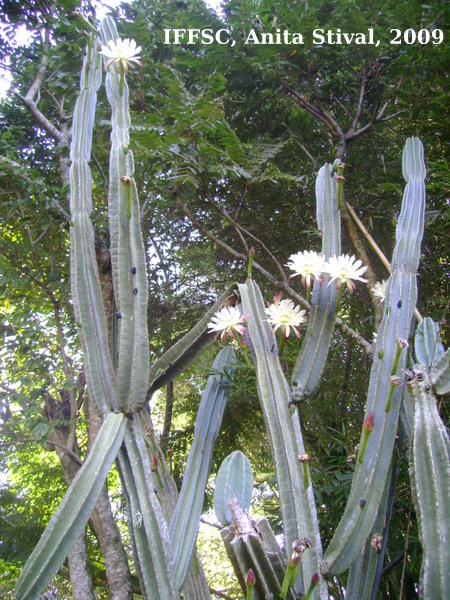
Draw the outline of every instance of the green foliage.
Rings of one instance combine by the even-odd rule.
[[[204,234],[209,233],[245,257],[251,244],[256,245],[256,261],[281,280],[278,267],[260,241],[283,266],[291,252],[320,247],[313,197],[314,179],[319,165],[335,157],[337,139],[287,91],[285,84],[349,129],[357,108],[363,72],[368,74],[359,126],[369,125],[374,114],[388,102],[383,118],[347,145],[345,195],[388,257],[394,248],[393,233],[401,202],[401,176],[397,158],[406,136],[419,134],[426,147],[428,203],[419,275],[418,309],[442,323],[442,340],[448,342],[444,316],[446,302],[447,192],[443,110],[448,102],[444,70],[446,45],[387,46],[390,28],[444,27],[446,7],[442,1],[395,3],[310,2],[294,8],[287,2],[242,3],[225,2],[223,18],[206,9],[201,2],[179,3],[138,0],[120,9],[120,36],[134,38],[142,48],[143,69],[128,73],[131,112],[130,149],[134,152],[148,270],[150,349],[156,359],[185,335],[229,285],[247,272],[242,260]],[[67,158],[67,148],[58,146],[12,94],[1,103],[0,133],[1,229],[0,258],[1,323],[2,327],[1,426],[6,442],[38,438],[44,443],[58,428],[72,426],[66,402],[68,389],[74,389],[78,408],[83,402],[84,386],[73,387],[82,364],[68,285],[68,203],[66,182],[61,182],[60,159]],[[335,330],[321,384],[302,406],[302,425],[324,545],[332,538],[348,495],[353,466],[347,467],[347,456],[353,453],[364,417],[364,396],[371,360],[339,331]],[[42,52],[40,32],[49,31],[53,42],[44,51],[49,60],[37,107],[63,132],[70,127],[81,62],[81,23],[68,16],[75,4],[68,0],[50,8],[44,4],[17,7],[15,2],[2,2],[3,19],[7,24],[1,48],[10,56],[15,86],[24,95],[38,73]],[[256,474],[272,473],[274,468],[255,388],[255,373],[239,362],[211,465],[214,473],[227,453],[239,448],[249,456]],[[239,33],[254,28],[259,33],[287,27],[292,31],[311,31],[316,27],[366,30],[373,22],[382,47],[312,47],[264,46],[244,45]],[[209,354],[185,374],[171,369],[167,376],[176,374],[173,423],[168,445],[175,451],[170,460],[180,485]],[[105,208],[109,152],[110,114],[103,90],[97,97],[97,123],[93,139],[92,184],[93,203],[92,218],[95,241],[110,248],[109,225]],[[163,27],[223,27],[222,18],[236,33],[236,47],[164,46]],[[389,558],[403,557],[405,524],[408,520],[408,477],[402,462],[388,546]],[[341,317],[368,340],[374,331],[374,319],[366,291],[343,299]],[[414,512],[410,529],[405,591],[413,590],[421,561]],[[270,511],[272,526],[282,528],[273,474],[261,485],[260,505]],[[13,47],[12,29],[24,22],[34,39],[28,48]],[[395,596],[401,584],[401,564],[382,579],[382,589]],[[288,377],[299,352],[294,340],[289,339],[281,360]],[[18,491],[9,482],[2,500],[8,511]],[[261,279],[257,282],[268,299],[279,285]],[[83,458],[86,441],[85,423],[76,430]],[[378,280],[386,277],[383,265],[370,253]],[[39,480],[34,488],[24,485],[27,501],[42,488]],[[176,195],[203,229],[200,233],[177,201]],[[344,230],[342,243],[345,252],[354,251]],[[434,375],[448,372],[448,354]],[[28,552],[42,529],[30,531]],[[73,375],[64,370],[63,352],[69,357]],[[4,447],[0,463],[6,466],[9,445]],[[28,443],[15,444],[16,453],[22,454]],[[49,397],[56,403],[49,417]],[[445,402],[440,409],[445,422]],[[172,362],[167,355],[160,364]],[[62,497],[62,479],[57,485]]]

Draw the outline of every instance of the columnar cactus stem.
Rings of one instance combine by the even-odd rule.
[[[449,574],[450,556],[449,540],[450,532],[450,445],[447,431],[438,413],[436,399],[433,393],[429,374],[424,366],[416,365],[413,369],[413,377],[408,384],[415,406],[414,427],[410,460],[410,473],[412,481],[413,498],[419,525],[419,532],[423,553],[420,584],[420,597],[426,600],[433,598],[447,598],[450,587],[450,578]]]
[[[110,65],[106,78],[106,88],[112,111],[111,150],[110,154],[108,212],[110,222],[111,254],[115,299],[118,310],[122,316],[119,322],[119,350],[117,376],[119,401],[120,408],[125,412],[133,412],[142,407],[145,401],[149,382],[149,348],[147,320],[148,289],[145,252],[142,237],[138,197],[134,177],[134,162],[132,152],[129,148],[129,129],[131,124],[128,103],[128,88],[121,63],[119,73]],[[106,16],[101,25],[102,39],[105,44],[112,40],[116,42],[118,36],[114,21]]]
[[[98,51],[99,38],[94,35],[88,47],[89,52],[84,59],[80,85],[81,90],[74,109],[72,131],[70,179],[71,193],[70,197],[71,219],[70,237],[71,245],[70,263],[71,267],[71,288],[76,320],[80,326],[80,336],[83,342],[85,354],[85,368],[89,392],[98,410],[104,414],[112,408],[116,410],[118,405],[115,377],[110,356],[106,320],[96,258],[93,227],[90,217],[92,206],[92,180],[89,166],[97,91],[101,83],[102,69],[102,61]]]
[[[205,489],[210,470],[214,445],[221,425],[222,419],[228,396],[230,380],[234,372],[235,354],[233,348],[228,346],[221,350],[215,360],[212,368],[218,373],[210,376],[204,391],[197,416],[193,443],[189,454],[181,492],[170,525],[170,537],[173,550],[173,560],[175,577],[178,589],[182,588],[194,551],[203,504]]]
[[[252,280],[248,280],[245,285],[239,285],[244,312],[250,316],[247,322],[249,341],[255,354],[257,387],[267,428],[277,476],[284,530],[286,548],[290,549],[294,541],[305,535],[312,540],[312,545],[301,562],[300,572],[296,587],[304,590],[312,575],[319,570],[321,555],[321,545],[312,486],[305,487],[305,482],[303,468],[298,459],[298,455],[305,454],[296,407],[291,413],[291,400],[289,387],[282,370],[278,355],[273,352],[273,333],[266,320],[263,300],[259,289]],[[326,585],[322,579],[316,597],[327,598]]]
[[[327,358],[335,323],[339,292],[334,285],[326,286],[330,276],[326,275],[323,282],[315,281],[312,296],[312,306],[308,322],[308,329],[293,371],[291,384],[293,401],[297,403],[312,393],[319,383],[326,363]],[[340,215],[337,199],[337,188],[331,165],[327,164],[320,169],[316,182],[317,216],[318,227],[322,234],[322,252],[326,261],[333,255],[339,256],[341,250],[340,239]],[[339,291],[342,295],[343,285]]]
[[[407,182],[396,234],[396,243],[392,264],[392,274],[387,285],[384,317],[379,330],[369,386],[366,414],[373,413],[375,426],[368,439],[363,462],[358,461],[353,479],[351,491],[343,517],[337,528],[324,557],[324,570],[334,573],[340,573],[349,567],[358,554],[374,523],[389,470],[398,424],[402,391],[402,386],[398,386],[392,395],[391,404],[387,412],[386,407],[394,365],[397,373],[405,366],[405,352],[396,360],[398,338],[408,339],[416,302],[416,274],[420,253],[420,245],[423,233],[425,201],[425,169],[422,144],[416,137],[407,140],[403,155],[403,172]],[[364,499],[364,510],[361,510],[361,499]]]

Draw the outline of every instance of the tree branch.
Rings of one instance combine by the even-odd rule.
[[[173,194],[178,205],[194,226],[204,235],[236,259],[248,263],[248,256],[238,252],[232,248],[211,232],[206,229],[195,217],[188,208],[182,201],[177,192]],[[261,266],[258,262],[253,261],[253,269],[260,273],[273,285],[284,290],[304,308],[310,311],[311,305],[286,282],[278,280],[269,272]],[[373,346],[358,333],[346,324],[340,318],[336,318],[336,324],[344,334],[354,339],[365,351],[369,355],[373,355]]]

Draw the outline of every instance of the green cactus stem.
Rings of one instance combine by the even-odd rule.
[[[124,439],[125,443],[119,455],[119,468],[127,499],[128,518],[133,544],[134,559],[141,586],[141,592],[146,600],[150,600],[155,597],[170,600],[178,599],[172,565],[172,554],[168,529],[157,497],[154,489],[152,467],[145,443],[145,436],[140,417],[134,416],[130,420],[126,429]]]
[[[182,588],[194,551],[207,481],[211,466],[214,444],[220,429],[223,414],[228,396],[230,382],[234,372],[235,354],[233,348],[225,347],[219,352],[213,365],[216,374],[210,376],[203,394],[197,416],[193,443],[189,454],[181,491],[170,525],[170,537],[173,550],[173,561],[175,577],[178,589]]]
[[[298,403],[305,397],[310,395],[319,384],[326,362],[335,324],[339,292],[334,285],[328,287],[329,276],[327,274],[323,282],[314,282],[312,297],[312,304],[308,322],[308,329],[292,374],[291,385],[293,402]],[[337,201],[337,189],[335,179],[332,175],[332,167],[329,163],[320,168],[316,183],[317,215],[318,228],[322,233],[322,252],[326,261],[333,255],[338,256],[341,251],[340,214]]]
[[[230,509],[228,507],[228,502],[233,498],[238,502],[240,507],[244,510],[248,510],[251,502],[253,489],[253,475],[250,463],[247,457],[241,451],[233,451],[223,462],[217,474],[216,478],[214,496],[214,509],[217,517],[220,523],[225,526],[231,522],[232,517]]]
[[[255,585],[253,589],[253,600],[264,600],[272,596],[276,598],[280,597],[282,583],[285,571],[285,562],[277,541],[268,523],[264,518],[255,523],[250,517],[247,512],[241,509],[236,501],[232,500],[230,504],[232,515],[232,525],[221,530],[221,534],[226,550],[244,593],[246,593],[246,575],[251,568],[255,575]],[[293,600],[294,596],[291,589],[288,594],[289,600]]]
[[[96,503],[109,471],[123,441],[125,429],[125,417],[121,414],[109,413],[103,423],[88,457],[72,482],[58,508],[50,520],[43,534],[23,568],[16,587],[16,599],[21,600],[34,600],[56,574],[76,540],[85,528]]]
[[[129,111],[129,93],[122,63],[118,72],[113,68],[109,68],[106,77],[106,91],[112,109],[111,122],[112,128],[109,170],[108,209],[111,243],[111,259],[116,307],[122,316],[118,324],[118,355],[117,380],[120,409],[128,413],[139,410],[144,405],[149,384],[149,366],[150,362],[147,320],[148,289],[145,250],[142,237],[138,196],[134,178],[134,165],[133,154],[129,147],[129,130],[131,122]],[[117,41],[118,36],[115,22],[107,16],[101,23],[102,42],[107,45],[109,41]]]
[[[319,570],[321,558],[321,545],[312,486],[305,487],[304,470],[297,457],[305,453],[296,406],[292,408],[290,389],[282,370],[279,357],[273,350],[273,332],[266,320],[264,305],[260,290],[252,280],[248,280],[244,285],[238,285],[244,313],[251,315],[247,321],[249,347],[254,354],[258,392],[268,433],[277,476],[286,547],[291,548],[294,541],[305,535],[312,540],[312,546],[302,561],[296,588],[305,589],[304,581],[310,581],[313,573]],[[322,584],[316,597],[327,598],[326,584]]]
[[[204,350],[214,342],[214,334],[208,333],[207,330],[211,318],[225,302],[237,302],[237,285],[233,284],[224,292],[196,325],[182,338],[176,343],[160,358],[151,366],[150,373],[150,385],[146,400],[149,400],[154,392],[164,386],[169,381],[174,378],[191,364],[200,354]]]
[[[447,598],[450,587],[450,578],[449,574],[450,556],[449,538],[450,532],[450,445],[447,431],[439,415],[430,377],[425,366],[417,365],[412,369],[414,377],[407,383],[414,402],[414,425],[410,456],[410,474],[412,483],[413,499],[419,526],[419,535],[423,551],[419,591],[420,597],[426,600],[433,598]]]
[[[81,73],[80,90],[74,109],[72,129],[70,180],[70,199],[71,221],[70,233],[71,251],[70,255],[71,289],[76,321],[80,327],[80,336],[84,348],[86,377],[89,393],[98,410],[105,415],[110,409],[118,410],[118,402],[115,377],[109,352],[108,335],[95,250],[93,226],[90,217],[92,206],[92,180],[89,166],[94,122],[97,91],[100,85],[102,74],[100,57],[98,53],[98,37],[94,36],[88,46]]]
[[[407,181],[396,233],[396,245],[392,261],[392,273],[387,285],[384,316],[378,333],[369,386],[366,415],[373,411],[375,426],[367,442],[363,462],[357,461],[349,498],[342,518],[324,556],[323,571],[338,574],[347,569],[356,558],[373,526],[389,473],[394,445],[397,433],[402,393],[402,386],[397,386],[392,395],[389,411],[385,410],[395,363],[397,372],[406,366],[406,353],[401,353],[397,362],[396,357],[398,351],[397,338],[408,339],[417,297],[416,276],[420,254],[420,247],[424,225],[425,193],[425,169],[422,143],[416,138],[409,138],[403,152],[403,173]],[[365,500],[364,511],[360,505],[361,499]],[[383,350],[383,358],[379,359],[379,350]]]

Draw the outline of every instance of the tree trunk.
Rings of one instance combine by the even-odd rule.
[[[68,562],[72,592],[74,600],[95,600],[91,575],[90,566],[86,542],[86,532],[83,532],[77,540],[68,555]]]

